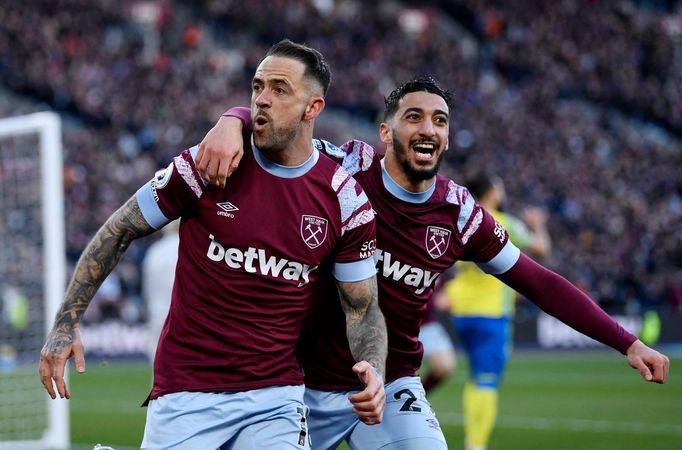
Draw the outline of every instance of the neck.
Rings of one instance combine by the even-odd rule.
[[[418,193],[423,192],[430,188],[435,182],[436,178],[435,176],[425,180],[415,180],[409,177],[403,168],[395,155],[395,152],[388,148],[384,158],[385,164],[385,168],[389,175],[399,186],[408,191],[414,193]]]
[[[282,166],[295,167],[300,165],[309,159],[313,150],[312,143],[312,132],[308,133],[303,130],[297,137],[290,141],[286,147],[281,149],[273,149],[267,150],[259,149],[263,155],[271,161]]]

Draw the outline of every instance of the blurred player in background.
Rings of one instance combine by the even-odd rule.
[[[424,389],[427,394],[433,389],[452,375],[456,369],[457,361],[456,351],[448,331],[440,320],[439,315],[446,308],[437,302],[447,300],[444,296],[439,295],[443,287],[442,281],[447,275],[448,270],[438,280],[432,296],[427,305],[427,312],[419,334],[419,340],[423,346],[423,365],[425,362],[425,372],[422,378],[422,382]]]
[[[485,273],[475,264],[463,261],[457,263],[455,277],[446,282],[440,295],[449,301],[454,326],[469,360],[469,378],[464,388],[462,404],[464,414],[465,446],[467,450],[482,450],[486,448],[498,413],[498,388],[512,348],[512,321],[515,305],[515,292],[496,278]],[[537,208],[528,208],[523,211],[522,220],[501,211],[505,200],[505,189],[501,178],[480,172],[467,181],[467,187],[479,205],[489,211],[508,232],[510,241],[520,249],[538,258],[546,256],[551,248],[551,240],[547,230],[545,214]]]
[[[149,246],[145,254],[142,264],[142,285],[143,297],[147,308],[148,324],[148,337],[147,354],[149,361],[153,363],[159,338],[169,310],[178,256],[179,236],[179,221],[175,220],[162,228],[163,237]]]
[[[176,277],[169,314],[163,329],[154,364],[154,384],[150,395],[142,449],[293,449],[309,448],[302,372],[294,354],[300,331],[323,269],[333,271],[346,315],[347,338],[356,359],[350,365],[364,382],[367,399],[354,407],[379,422],[384,404],[383,378],[386,353],[386,327],[377,303],[376,273],[371,251],[362,249],[375,241],[374,212],[361,188],[344,170],[310,146],[315,119],[322,110],[331,74],[321,54],[313,49],[286,40],[272,46],[258,67],[252,81],[253,146],[226,190],[204,184],[195,166],[196,147],[182,152],[106,221],[82,254],[53,327],[41,352],[39,373],[49,396],[71,397],[64,382],[65,361],[73,355],[79,374],[85,369],[79,321],[97,289],[133,240],[149,234],[182,216]]]
[[[353,449],[396,449],[427,450],[446,449],[447,445],[417,374],[422,358],[422,349],[418,336],[435,280],[458,260],[472,261],[531,299],[544,310],[578,330],[628,355],[628,362],[649,381],[664,382],[668,372],[668,358],[647,347],[622,328],[580,291],[561,277],[539,265],[521,252],[508,238],[506,230],[487,211],[477,204],[466,189],[437,174],[440,163],[448,145],[450,96],[431,79],[415,79],[395,89],[386,100],[383,122],[380,126],[380,138],[387,146],[384,158],[365,142],[349,141],[340,148],[323,141],[314,140],[312,145],[338,160],[362,185],[377,213],[377,249],[375,255],[379,276],[379,301],[387,322],[389,350],[386,369],[386,389],[387,401],[384,422],[369,429],[354,416],[347,395],[362,387],[353,373],[347,370],[347,364],[352,358],[343,334],[343,315],[337,307],[316,308],[306,330],[299,356],[305,369],[306,403],[311,408],[310,427],[314,445],[321,449],[333,449],[345,438]],[[202,141],[198,166],[202,174],[218,186],[240,158],[239,139],[242,130],[237,120],[224,116]],[[225,115],[239,117],[250,128],[251,113],[245,108],[233,108]]]

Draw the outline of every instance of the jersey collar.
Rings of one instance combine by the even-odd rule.
[[[401,187],[396,181],[392,179],[385,167],[385,160],[381,159],[382,175],[382,181],[385,188],[393,195],[403,201],[416,204],[424,203],[433,195],[436,185],[434,182],[426,191],[416,193],[408,191]]]
[[[296,178],[305,175],[317,162],[319,158],[319,151],[313,147],[312,153],[308,159],[298,166],[284,166],[276,163],[268,159],[251,141],[254,158],[261,168],[274,176],[282,178]]]

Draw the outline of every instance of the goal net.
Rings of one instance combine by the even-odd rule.
[[[67,449],[69,445],[68,401],[59,399],[51,400],[40,384],[37,369],[40,351],[63,297],[65,281],[65,260],[62,167],[61,123],[58,115],[49,111],[22,116],[0,119],[0,262],[0,449]]]

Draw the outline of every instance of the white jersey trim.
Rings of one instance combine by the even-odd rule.
[[[337,196],[341,212],[341,221],[345,222],[360,208],[369,202],[366,192],[362,191],[357,195],[356,190],[357,183],[353,178],[349,177],[347,183],[337,192]]]
[[[198,145],[194,145],[196,146],[190,148],[189,151],[192,158],[196,165],[196,159],[199,149]],[[207,186],[209,182],[201,177],[201,180],[205,188]],[[210,168],[210,163],[209,166]]]
[[[475,202],[472,196],[467,196],[460,205],[460,210],[457,222],[457,226],[460,233],[463,231],[473,212],[475,207]],[[474,229],[471,233],[473,233]]]
[[[203,188],[205,186],[200,186],[194,176],[194,172],[192,166],[181,156],[183,155],[179,155],[174,157],[173,161],[175,166],[175,169],[180,175],[196,196],[200,199],[203,194]],[[194,160],[196,154],[192,154],[193,148],[188,151]],[[198,145],[194,147],[198,149]]]
[[[486,263],[477,263],[478,267],[485,272],[492,275],[498,275],[507,272],[518,260],[520,256],[520,251],[509,239],[502,249],[496,256]]]
[[[353,176],[362,171],[367,171],[371,166],[374,160],[375,151],[373,147],[363,141],[357,140],[351,140],[346,142],[340,147],[323,140],[319,140],[325,149],[325,153],[343,160],[341,164],[348,173]]]
[[[343,226],[341,232],[343,236],[345,233],[353,229],[368,223],[375,219],[374,218],[376,213],[373,209],[369,209],[361,212],[357,214]]]
[[[462,237],[462,242],[465,246],[469,239],[479,228],[483,220],[483,211],[479,208],[470,225]],[[458,221],[458,228],[459,226],[459,220],[462,219],[462,208],[460,214]],[[469,213],[468,218],[472,215]]]
[[[365,259],[348,263],[335,262],[332,272],[336,280],[343,282],[355,282],[364,280],[376,275],[376,269],[374,259],[371,255],[370,257]]]

